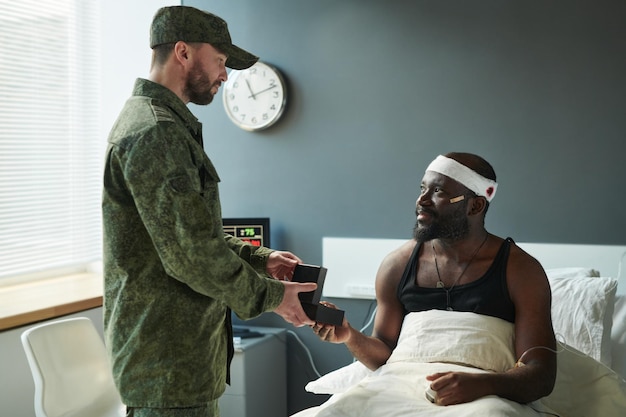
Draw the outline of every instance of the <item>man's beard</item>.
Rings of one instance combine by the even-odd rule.
[[[420,225],[419,221],[416,222],[413,232],[413,236],[415,240],[421,243],[434,239],[444,239],[454,241],[466,237],[469,233],[469,223],[466,214],[466,209],[467,203],[463,201],[452,213],[443,215],[438,214],[428,211],[433,217],[433,222],[429,225]]]
[[[211,103],[214,97],[214,96],[211,90],[216,84],[210,80],[200,67],[197,62],[191,69],[185,87],[184,94],[188,97],[190,102],[199,105],[207,105]]]

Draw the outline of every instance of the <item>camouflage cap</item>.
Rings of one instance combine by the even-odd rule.
[[[246,69],[258,61],[258,57],[232,44],[226,21],[215,15],[189,6],[172,6],[159,9],[153,19],[150,32],[150,48],[163,44],[179,42],[177,41],[208,43],[219,49],[229,56],[225,66],[235,69]]]

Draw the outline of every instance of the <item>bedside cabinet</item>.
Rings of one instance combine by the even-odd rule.
[[[235,345],[235,351],[233,360],[231,364],[231,385],[226,387],[226,391],[219,400],[220,417],[287,417],[287,410],[286,331],[279,328],[257,327],[245,327],[252,332],[262,333],[263,337],[247,338],[242,338],[240,343]]]

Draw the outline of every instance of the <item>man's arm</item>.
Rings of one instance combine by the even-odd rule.
[[[355,358],[372,370],[376,369],[385,363],[396,345],[400,332],[404,315],[402,307],[397,297],[397,287],[405,268],[406,264],[415,245],[415,241],[410,241],[405,244],[385,257],[378,270],[376,277],[376,287],[377,309],[372,336],[367,336],[352,327],[345,318],[342,326],[334,326],[317,323],[313,328],[314,332],[323,340],[335,343],[344,343]],[[332,306],[329,302],[325,304]]]
[[[530,402],[550,394],[553,388],[556,377],[556,343],[551,318],[551,290],[545,272],[539,262],[516,246],[512,244],[509,264],[507,268],[507,282],[511,298],[516,308],[515,333],[515,346],[516,356],[519,360],[523,356],[523,365],[509,371],[513,384],[505,384],[499,385],[499,395],[523,403]]]

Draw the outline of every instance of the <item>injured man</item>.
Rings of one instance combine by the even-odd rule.
[[[322,340],[333,343],[344,343],[357,361],[348,367],[364,378],[357,378],[351,387],[334,396],[322,406],[303,411],[295,416],[400,416],[538,416],[535,401],[550,394],[555,384],[557,366],[555,337],[551,320],[551,294],[548,280],[540,263],[516,245],[512,239],[495,236],[485,229],[484,219],[497,188],[495,172],[489,163],[477,155],[465,153],[450,153],[438,157],[426,168],[421,184],[421,192],[416,202],[416,223],[412,239],[386,256],[379,268],[376,278],[377,311],[372,336],[368,336],[351,327],[346,319],[340,327],[317,323],[312,329]]]

